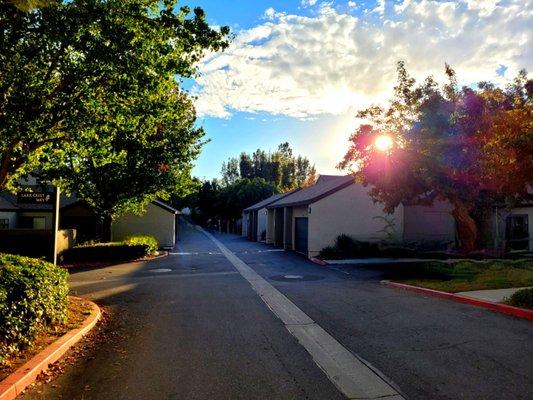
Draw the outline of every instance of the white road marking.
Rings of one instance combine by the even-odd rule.
[[[208,232],[197,226],[197,229],[201,231],[212,240],[237,270],[250,284],[270,309],[285,325],[288,330],[309,353],[317,364],[340,391],[350,399],[376,399],[399,400],[404,399],[395,388],[384,379],[382,374],[374,369],[370,368],[368,363],[353,354],[328,333],[292,302],[239,258]]]

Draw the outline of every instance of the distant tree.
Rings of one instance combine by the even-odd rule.
[[[125,122],[113,117],[126,115],[125,109],[131,106],[142,108],[142,103],[164,91],[169,94],[174,77],[192,77],[196,72],[195,64],[207,50],[220,50],[227,45],[228,27],[215,31],[207,24],[203,10],[197,7],[192,14],[188,7],[177,7],[177,1],[139,0],[51,0],[47,1],[14,1],[20,8],[8,1],[0,2],[0,190],[11,186],[17,177],[42,167],[43,159],[59,160],[59,157],[46,157],[78,142],[88,145],[96,144],[94,152],[99,152],[99,142],[109,133]],[[101,126],[104,114],[108,120],[107,126]]]
[[[360,112],[357,117],[368,119],[371,123],[360,125],[350,138],[351,145],[339,167],[351,169],[362,183],[372,185],[370,193],[375,200],[383,203],[386,211],[390,212],[402,202],[430,204],[436,199],[447,200],[453,205],[452,214],[455,218],[460,248],[466,252],[475,249],[478,230],[472,212],[480,198],[503,199],[527,197],[527,185],[533,181],[532,81],[527,79],[527,74],[523,70],[513,84],[504,90],[487,83],[480,84],[478,90],[465,87],[458,89],[454,71],[446,64],[447,84],[440,88],[431,76],[419,85],[408,74],[403,63],[398,63],[398,83],[394,90],[394,96],[387,107],[372,107]],[[375,140],[383,134],[392,139],[391,149],[379,149]]]
[[[246,179],[261,178],[272,184],[280,191],[285,191],[308,185],[316,179],[316,171],[307,158],[300,156],[294,156],[289,144],[287,142],[279,145],[277,150],[272,153],[267,153],[263,150],[259,149],[250,155],[246,153],[241,153],[239,159],[231,158],[223,164],[222,171],[222,182],[228,184],[235,183],[239,179]]]

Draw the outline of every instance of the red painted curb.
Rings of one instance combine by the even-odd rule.
[[[533,310],[526,309],[503,304],[493,302],[456,294],[415,286],[389,281],[383,280],[381,283],[388,286],[396,288],[410,291],[435,297],[443,298],[454,301],[488,309],[492,311],[503,313],[524,319],[533,320]]]
[[[316,264],[323,266],[329,265],[324,261],[315,257],[310,257],[309,260]]]
[[[39,374],[48,369],[49,365],[55,362],[69,349],[94,327],[101,316],[100,308],[94,303],[90,302],[92,308],[90,316],[83,322],[80,328],[73,329],[48,346],[42,351],[27,362],[6,378],[0,382],[0,400],[13,400],[27,388],[31,384],[35,382]]]

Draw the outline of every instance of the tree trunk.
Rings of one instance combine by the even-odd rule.
[[[475,250],[475,246],[478,230],[475,222],[469,213],[469,209],[461,200],[454,200],[452,203],[454,207],[451,214],[455,219],[460,250],[466,253]]]
[[[106,243],[111,241],[111,233],[112,217],[108,215],[105,215],[102,221],[102,242]]]

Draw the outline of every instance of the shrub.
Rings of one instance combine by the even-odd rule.
[[[67,271],[43,260],[8,254],[0,254],[0,365],[4,365],[8,356],[26,347],[31,346],[36,335],[48,326],[65,323],[67,315],[68,294]]]
[[[159,244],[157,240],[154,236],[148,235],[135,235],[127,237],[123,242],[128,245],[144,245],[148,246],[149,254],[154,254],[159,248]]]
[[[513,306],[526,308],[533,309],[533,288],[522,289],[517,291],[507,299],[506,303]]]
[[[78,246],[65,250],[61,255],[61,259],[62,263],[91,262],[119,262],[132,260],[140,258],[150,254],[149,248],[147,244],[129,245],[118,242],[113,242],[111,243],[102,243],[91,245]]]

